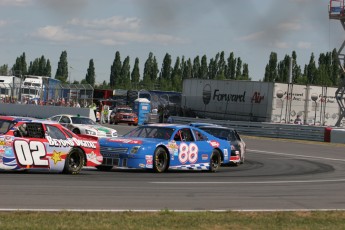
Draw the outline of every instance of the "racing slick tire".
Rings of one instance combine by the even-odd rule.
[[[169,164],[169,160],[167,151],[163,148],[162,147],[158,147],[155,151],[154,153],[153,160],[153,168],[154,172],[159,173],[165,172],[168,170]]]
[[[97,169],[101,171],[109,171],[114,167],[112,166],[100,165],[95,167],[97,168]]]
[[[221,156],[219,151],[215,149],[214,149],[211,155],[210,159],[210,163],[209,172],[214,172],[218,171],[219,167],[220,169],[221,163]]]
[[[82,150],[75,148],[70,151],[66,157],[65,161],[65,165],[63,171],[63,173],[68,174],[78,174],[81,170],[84,164],[85,160],[85,156]]]
[[[244,164],[245,160],[244,154],[241,152],[240,155],[241,153],[240,160],[240,164]]]

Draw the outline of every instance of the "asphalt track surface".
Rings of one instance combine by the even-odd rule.
[[[109,172],[102,172],[92,168],[83,169],[80,175],[73,175],[12,172],[0,172],[1,185],[0,190],[0,210],[58,210],[119,211],[129,210],[136,211],[151,211],[161,210],[190,211],[211,210],[215,211],[234,210],[256,211],[265,210],[345,210],[345,145],[286,140],[245,137],[247,148],[246,160],[244,164],[236,167],[223,167],[216,173],[189,171],[172,171],[162,174],[157,174],[144,170],[113,170]],[[133,127],[119,124],[116,128],[121,135]]]

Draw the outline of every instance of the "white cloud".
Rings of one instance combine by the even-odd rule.
[[[300,23],[296,22],[285,22],[287,23],[282,23],[278,25],[278,28],[284,30],[289,30],[287,31],[294,30],[300,30],[302,27]]]
[[[122,45],[127,44],[131,42],[142,43],[157,43],[165,45],[170,44],[180,44],[187,43],[188,40],[173,36],[165,34],[147,34],[136,32],[121,32],[109,30],[87,30],[80,33],[73,32],[69,30],[59,26],[46,26],[37,29],[31,36],[51,41],[60,42],[84,41],[93,42],[105,45]]]
[[[30,0],[0,0],[0,6],[26,6],[32,3],[32,1]]]
[[[113,39],[102,39],[98,41],[100,42],[99,43],[107,46],[122,45],[126,44],[124,42],[120,42]]]
[[[46,26],[38,29],[34,33],[30,34],[35,37],[41,38],[53,41],[63,42],[67,41],[86,40],[87,38],[88,37],[77,35],[76,35],[61,27],[57,26]]]
[[[312,46],[310,42],[304,42],[300,41],[299,43],[298,41],[297,47],[301,49],[311,49]]]
[[[7,25],[8,23],[8,22],[4,20],[0,20],[0,27],[3,27]]]
[[[101,43],[107,45],[122,44],[126,44],[130,42],[145,43],[158,43],[166,45],[167,44],[181,44],[186,43],[189,41],[188,40],[173,36],[164,34],[146,34],[134,32],[116,32],[107,30],[105,31],[100,31],[96,33],[93,33],[95,37],[95,40],[101,41]],[[101,39],[96,39],[96,37],[100,38]]]
[[[140,24],[140,19],[136,18],[132,18],[126,17],[128,18],[118,16],[114,16],[109,18],[104,19],[86,20],[75,18],[69,21],[68,24],[85,27],[94,28],[100,28],[119,29],[138,29]]]
[[[273,45],[274,47],[282,49],[286,49],[290,47],[289,46],[288,43],[284,42],[275,42]]]

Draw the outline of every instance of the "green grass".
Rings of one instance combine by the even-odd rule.
[[[291,230],[296,229],[300,230],[331,229],[345,229],[345,212],[341,211],[331,211],[279,212],[175,212],[165,210],[158,212],[58,212],[23,212],[19,211],[13,212],[0,212],[0,230],[13,229],[79,229],[119,229],[123,230],[130,229],[150,230],[159,229],[182,229],[195,230],[212,229],[216,230],[233,229],[253,229],[257,230],[262,229],[284,229]]]

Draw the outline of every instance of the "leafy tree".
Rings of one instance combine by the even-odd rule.
[[[331,76],[332,72],[331,62],[332,63],[331,57],[332,59],[332,55],[329,51],[325,54],[321,53],[319,57],[318,64],[319,64],[317,78],[316,84],[323,86],[332,86]]]
[[[272,51],[269,58],[269,62],[266,66],[265,71],[264,81],[267,82],[275,82],[275,79],[276,81],[278,75],[277,70],[277,53],[273,52]]]
[[[227,65],[226,78],[229,79],[235,79],[236,75],[236,57],[235,59],[234,54],[235,53],[231,52],[227,60]]]
[[[12,72],[15,76],[26,75],[27,73],[27,67],[25,51],[21,56],[16,59],[16,61],[11,70],[12,70]]]
[[[163,90],[171,90],[171,75],[172,71],[171,64],[172,62],[170,53],[169,55],[167,52],[163,60],[161,71],[161,76],[159,77],[159,81],[160,85]]]
[[[115,58],[111,67],[110,80],[110,87],[117,87],[119,83],[120,79],[119,80],[121,73],[122,65],[119,51],[117,51],[115,55]]]
[[[119,84],[120,85],[125,89],[129,89],[130,87],[130,60],[129,56],[127,56],[124,61],[122,66],[120,76],[121,76]]]
[[[151,80],[152,82],[156,82],[158,73],[159,73],[158,63],[157,62],[156,57],[154,57],[153,60],[151,72]]]
[[[175,63],[174,67],[172,71],[172,86],[171,90],[178,91],[182,91],[182,72],[181,68],[180,59],[181,58],[177,57]]]
[[[330,74],[331,81],[333,86],[337,86],[338,84],[338,80],[340,79],[340,75],[341,71],[339,64],[340,63],[338,58],[338,54],[336,50],[337,49],[333,49],[332,53],[331,57],[332,55],[331,61],[332,59],[331,68],[331,76]]]
[[[249,77],[249,71],[248,64],[244,63],[243,65],[242,80],[251,80]]]
[[[139,62],[139,58],[137,58],[136,57],[135,62],[131,75],[131,83],[132,87],[131,88],[139,89],[138,88],[138,87],[140,79]]]
[[[87,75],[86,73],[85,79],[88,85],[89,83],[93,88],[95,84],[95,71],[94,62],[92,58],[89,62],[89,66],[87,70]]]
[[[158,72],[158,67],[157,62],[155,57],[154,57],[152,52],[150,52],[148,57],[145,63],[144,68],[143,83],[144,87],[148,89],[152,89],[156,81]]]
[[[294,83],[298,83],[300,80],[302,76],[301,72],[301,68],[297,63],[297,55],[295,51],[293,51],[292,54],[292,82]]]
[[[52,68],[51,67],[50,61],[48,58],[47,60],[44,72],[43,71],[44,76],[50,76],[50,78],[52,74],[51,73]]]
[[[203,55],[201,59],[201,65],[199,71],[199,78],[204,79],[208,79],[208,68],[207,59],[206,55]]]
[[[183,67],[184,65],[183,70],[182,77],[183,79],[187,79],[192,78],[192,67],[193,69],[192,64],[190,57],[187,61],[183,62]]]
[[[193,78],[200,78],[200,76],[198,76],[200,72],[200,60],[199,56],[196,56],[193,61],[192,77]]]
[[[1,66],[0,67],[0,75],[2,75],[7,76],[9,71],[8,70],[8,66],[9,65],[5,64]]]
[[[60,56],[60,60],[59,60],[57,69],[56,73],[55,78],[56,79],[60,80],[62,83],[66,83],[69,75],[68,70],[67,53],[66,51],[63,51]]]
[[[278,70],[278,75],[276,79],[275,78],[275,82],[286,83],[288,83],[289,76],[290,62],[290,57],[287,55],[285,55],[284,59],[278,63],[277,72]]]
[[[226,65],[225,61],[224,52],[223,50],[219,55],[219,58],[217,66],[217,77],[215,78],[222,80],[226,79],[225,78]]]
[[[45,59],[46,58],[42,55],[40,58],[36,58],[32,63],[31,61],[28,70],[28,74],[31,75],[42,76],[46,76],[51,77],[51,68],[50,61]]]
[[[217,75],[217,65],[216,61],[212,58],[211,57],[208,67],[208,73],[209,79],[215,79]]]
[[[314,54],[312,52],[309,63],[307,67],[307,73],[306,77],[307,75],[308,84],[313,84],[314,86],[317,82],[317,70],[314,58]]]
[[[236,71],[236,80],[241,79],[242,73],[242,61],[240,57],[237,58]]]

